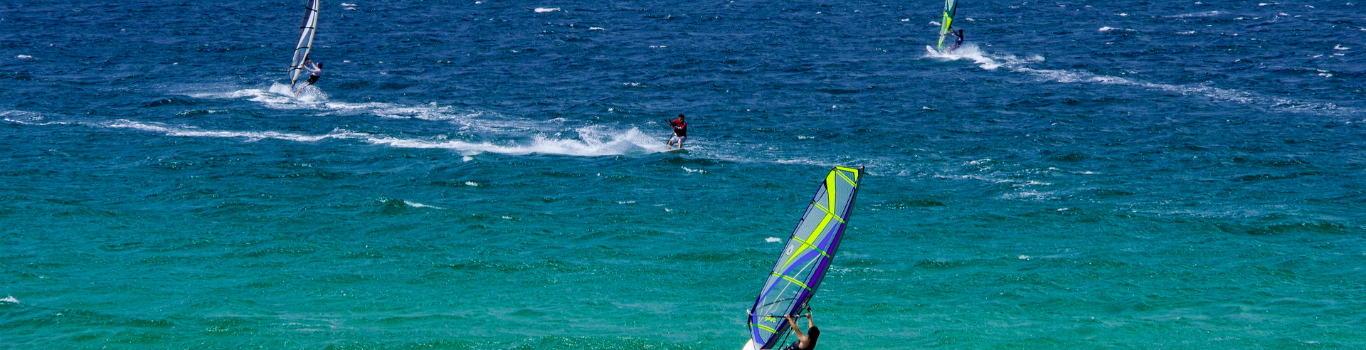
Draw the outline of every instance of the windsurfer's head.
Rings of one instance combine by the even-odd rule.
[[[677,117],[679,120],[683,120],[684,118],[684,114],[679,113]]]
[[[319,62],[320,63],[316,63],[316,65],[320,70],[323,67],[323,63]]]
[[[820,331],[817,326],[813,326],[808,329],[807,334],[809,341],[816,341],[820,335]]]

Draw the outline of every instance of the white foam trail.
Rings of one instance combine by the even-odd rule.
[[[17,304],[21,302],[13,296],[8,296],[7,298],[1,299],[0,298],[0,302],[4,302]]]
[[[332,138],[339,139],[362,139],[368,136],[367,134],[341,131],[323,135],[309,135],[268,131],[232,131],[210,130],[187,126],[171,126],[159,123],[148,123],[122,119],[106,123],[102,127],[131,129],[159,133],[170,136],[193,137],[226,138],[244,138],[250,141],[257,141],[265,139],[275,139],[302,142],[314,142]]]
[[[529,144],[482,142],[470,142],[454,140],[403,138],[340,130],[321,135],[311,135],[270,131],[245,131],[211,130],[188,126],[175,126],[159,123],[141,122],[121,119],[98,126],[110,128],[130,129],[181,137],[242,138],[252,142],[267,139],[273,139],[300,142],[315,142],[330,139],[343,139],[360,140],[371,144],[402,148],[446,149],[460,152],[466,157],[481,153],[493,153],[513,155],[540,154],[550,154],[580,156],[599,156],[655,153],[669,150],[664,144],[634,128],[621,132],[595,126],[586,127],[578,129],[579,139],[553,139],[538,134]]]
[[[269,108],[290,110],[301,109],[317,109],[319,104],[327,101],[328,96],[316,87],[310,86],[305,88],[297,98],[292,89],[288,84],[273,83],[268,89],[246,89],[228,92],[190,93],[185,95],[196,98],[215,99],[236,99],[247,98],[251,101],[261,103]]]
[[[1038,55],[1028,58],[1019,58],[1013,55],[1006,55],[993,57],[987,56],[975,43],[966,43],[951,52],[940,52],[926,45],[927,53],[925,57],[938,60],[944,61],[966,59],[971,60],[976,63],[982,68],[988,70],[994,70],[1004,66],[1008,67],[1043,61],[1043,57]]]
[[[59,125],[69,125],[73,123],[65,122],[47,122],[45,117],[39,114],[31,112],[15,110],[6,111],[0,112],[0,117],[3,121],[16,124],[36,126]]]
[[[532,133],[551,131],[544,128],[546,122],[510,119],[493,112],[479,111],[462,111],[449,106],[439,106],[434,103],[427,105],[406,106],[380,102],[356,103],[330,101],[325,94],[320,93],[310,94],[306,91],[300,98],[294,98],[288,85],[275,83],[268,90],[256,89],[245,89],[223,93],[192,93],[187,95],[194,98],[217,99],[239,99],[246,98],[251,101],[260,103],[268,108],[282,110],[315,110],[343,114],[367,114],[386,119],[414,119],[432,121],[446,121],[462,125],[462,130],[493,132],[526,131],[530,129]]]
[[[1345,110],[1332,103],[1324,103],[1302,102],[1283,98],[1267,97],[1247,92],[1230,89],[1217,88],[1203,85],[1183,85],[1152,83],[1125,78],[1100,75],[1079,71],[1040,69],[1028,68],[1027,64],[1045,61],[1043,57],[1038,55],[1025,59],[1019,58],[1013,55],[989,55],[983,52],[975,45],[968,43],[950,53],[941,53],[927,46],[927,53],[925,57],[938,60],[949,60],[970,59],[986,70],[993,70],[1003,68],[1016,72],[1033,74],[1045,80],[1063,83],[1092,83],[1133,86],[1190,95],[1199,95],[1214,99],[1245,104],[1262,104],[1269,108],[1301,112],[1317,112],[1336,111],[1340,113],[1356,113],[1355,111]]]
[[[561,9],[557,7],[555,8],[549,8],[539,7],[534,9],[535,14],[536,13],[546,13],[550,12],[561,11]]]
[[[502,145],[489,142],[476,143],[463,141],[432,140],[396,138],[384,136],[370,136],[366,141],[375,144],[401,148],[422,148],[455,150],[467,155],[482,153],[493,153],[513,155],[540,154],[549,154],[583,156],[601,156],[631,154],[642,154],[666,151],[667,147],[661,142],[643,133],[636,128],[632,128],[624,132],[612,132],[603,128],[590,126],[578,129],[579,139],[554,139],[539,135],[535,136],[529,144],[508,144]]]

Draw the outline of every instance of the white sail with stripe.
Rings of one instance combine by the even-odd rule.
[[[306,61],[308,61],[317,26],[319,11],[320,0],[306,0],[304,17],[300,29],[299,39],[296,46],[288,73],[290,80],[290,85],[293,86],[297,83],[302,73],[305,72],[304,67]]]

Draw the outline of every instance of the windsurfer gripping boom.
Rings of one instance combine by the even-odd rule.
[[[308,59],[302,66],[303,69],[309,72],[310,76],[308,80],[303,84],[300,85],[296,90],[295,95],[298,96],[305,87],[310,86],[317,82],[320,78],[322,74],[322,63],[315,63]]]
[[[955,42],[952,46],[947,49],[947,52],[952,52],[957,49],[963,44],[964,40],[964,30],[960,29],[955,32],[955,31],[950,30],[950,34],[955,37]]]

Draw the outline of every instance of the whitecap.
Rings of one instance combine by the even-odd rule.
[[[48,119],[43,115],[31,112],[18,110],[10,110],[6,111],[0,112],[0,120],[11,123],[25,125],[37,126],[60,125],[72,125],[76,123],[45,121]]]
[[[545,8],[539,7],[534,9],[534,12],[539,13],[545,13],[558,11],[562,11],[559,7],[553,8]]]
[[[780,238],[774,237],[767,237],[765,241],[769,243],[780,243],[782,240]]]
[[[444,208],[436,206],[428,205],[420,203],[408,201],[402,201],[407,205],[411,207],[418,208],[419,208],[445,209]]]
[[[1225,13],[1217,10],[1215,11],[1211,11],[1194,13],[1182,14],[1171,16],[1168,18],[1192,18],[1211,17],[1220,15]]]

